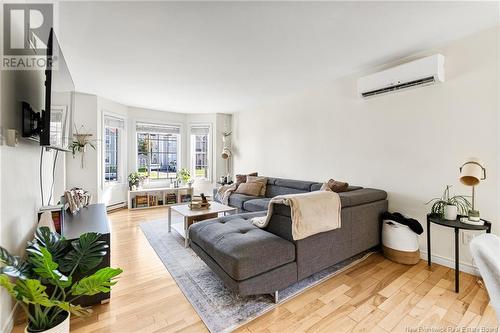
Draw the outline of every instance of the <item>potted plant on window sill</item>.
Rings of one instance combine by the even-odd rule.
[[[96,233],[88,233],[81,235],[79,239],[69,242],[58,234],[50,231],[48,227],[42,227],[36,230],[35,240],[29,242],[26,249],[27,255],[26,259],[11,255],[6,249],[0,246],[0,284],[23,309],[29,321],[24,332],[31,333],[35,332],[54,333],[69,333],[70,314],[81,316],[89,314],[92,310],[73,303],[82,296],[91,296],[101,292],[108,292],[115,283],[114,279],[121,273],[121,269],[105,267],[92,274],[86,275],[100,264],[107,251],[108,246],[105,241],[99,240],[100,234]]]
[[[191,177],[190,171],[188,169],[182,168],[184,169],[180,169],[177,176],[177,179],[181,181],[189,187],[191,187],[194,181],[193,180]]]
[[[456,220],[458,215],[467,215],[468,211],[472,206],[468,199],[462,195],[450,196],[450,191],[451,185],[447,185],[445,189],[441,198],[436,198],[432,199],[425,204],[431,204],[432,202],[431,213],[437,214],[442,218],[449,220]]]
[[[128,178],[129,186],[130,190],[136,190],[136,189],[141,187],[141,183],[144,181],[145,177],[143,176],[138,172],[133,172],[129,174]]]

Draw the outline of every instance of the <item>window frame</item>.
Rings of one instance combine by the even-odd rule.
[[[147,135],[156,134],[156,135],[164,133],[145,131],[138,130],[138,124],[148,124],[156,126],[169,127],[179,128],[179,134],[172,134],[177,136],[176,166],[176,173],[181,168],[182,148],[182,127],[180,124],[157,122],[159,121],[143,120],[136,120],[134,125],[135,131],[134,142],[135,140],[135,157],[134,155],[135,166],[134,170],[138,172],[140,164],[139,163],[139,149],[138,140],[140,134],[149,134]],[[168,177],[156,178],[149,178],[149,181],[158,182],[164,181],[172,179],[172,177]],[[158,154],[169,154],[169,152],[158,152]]]
[[[104,129],[104,158],[103,162],[104,166],[104,170],[103,174],[105,183],[118,183],[119,181],[119,176],[121,168],[119,167],[120,163],[120,150],[121,129],[117,127],[107,126],[105,124]],[[108,129],[112,129],[116,130],[115,139],[116,145],[115,143],[115,148],[116,164],[115,162],[116,169],[115,174],[116,172],[116,179],[112,180],[110,180],[106,178],[107,170],[107,164],[106,159],[108,151],[107,150],[107,131]]]
[[[191,123],[189,126],[188,132],[190,143],[190,148],[189,152],[190,162],[189,168],[191,172],[192,178],[194,180],[212,182],[213,174],[213,142],[212,123]],[[207,177],[197,177],[196,174],[196,140],[195,138],[196,134],[192,134],[192,129],[200,127],[204,127],[208,128],[207,141],[207,149],[206,153],[207,159]]]
[[[125,183],[125,172],[127,172],[127,161],[123,159],[128,155],[126,143],[127,135],[127,118],[123,115],[113,113],[103,109],[101,119],[102,144],[101,157],[102,160],[101,165],[101,188],[105,188],[107,186],[112,186],[116,184],[121,184]],[[106,141],[106,127],[116,128],[118,129],[117,142],[117,180],[106,181]],[[124,128],[110,126],[106,126],[106,119],[109,118],[122,122]]]

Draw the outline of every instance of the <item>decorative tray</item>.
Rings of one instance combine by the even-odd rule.
[[[205,210],[210,208],[210,203],[207,202],[207,203],[192,201],[194,202],[189,203],[188,206],[191,210]]]

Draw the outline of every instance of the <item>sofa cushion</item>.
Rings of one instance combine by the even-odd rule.
[[[247,180],[247,176],[258,176],[258,172],[252,172],[254,173],[244,174],[239,174],[235,176],[237,185],[238,184],[245,183]]]
[[[260,191],[259,196],[264,196],[266,192],[267,182],[267,177],[257,176],[252,176],[248,175],[247,178],[246,183],[258,183],[262,184],[261,190]]]
[[[253,196],[242,194],[236,193],[232,193],[229,197],[229,205],[236,208],[243,209],[243,205],[246,201],[260,198],[257,196]]]
[[[302,191],[311,191],[311,186],[317,183],[314,182],[297,180],[275,178],[274,181],[273,185],[294,189]]]
[[[344,208],[365,204],[381,200],[385,200],[387,197],[387,193],[381,190],[368,188],[362,188],[354,190],[340,193],[339,194],[341,201],[341,207]],[[275,204],[273,209],[273,213],[276,214],[288,217],[292,216],[291,215],[290,207],[283,204]]]
[[[300,193],[305,193],[309,191],[299,190],[294,188],[282,187],[283,186],[269,185],[268,183],[265,196],[268,198],[272,198],[279,195],[293,194]]]
[[[244,210],[251,212],[264,211],[268,209],[269,202],[272,198],[263,198],[259,199],[254,199],[244,202],[243,206]]]
[[[295,244],[252,225],[250,219],[256,216],[264,216],[265,212],[226,216],[199,222],[192,225],[189,230],[189,236],[192,242],[201,248],[232,278],[238,281],[242,281],[294,261],[295,257]]]
[[[264,184],[255,182],[253,183],[243,183],[239,184],[235,193],[248,195],[253,196],[260,196],[260,193],[263,186],[263,185]]]
[[[356,190],[339,193],[340,198],[342,207],[347,207],[359,205],[387,199],[387,194],[385,191],[376,189],[368,188],[363,188]]]

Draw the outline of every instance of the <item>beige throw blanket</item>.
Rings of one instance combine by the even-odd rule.
[[[267,226],[272,215],[274,204],[283,204],[291,207],[292,230],[292,235],[294,240],[299,240],[319,233],[336,229],[341,227],[341,202],[338,194],[330,191],[315,191],[313,192],[287,195],[277,196],[271,199],[269,203],[268,212],[266,216],[253,218],[252,223],[258,227],[263,228]]]
[[[216,198],[216,200],[222,203],[223,204],[228,205],[229,197],[237,188],[238,187],[236,183],[234,183],[230,185],[223,185],[217,189]]]

